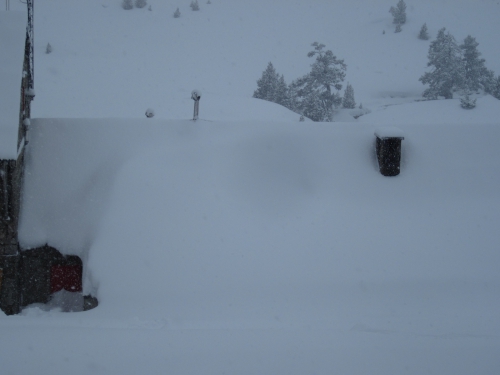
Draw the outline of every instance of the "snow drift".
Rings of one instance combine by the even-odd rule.
[[[497,267],[500,257],[496,248],[500,182],[499,151],[496,142],[500,129],[497,125],[404,125],[402,174],[392,179],[379,174],[373,150],[375,125],[299,123],[243,123],[137,120],[38,120],[33,121],[28,151],[20,239],[23,247],[34,247],[46,243],[68,253],[79,255],[87,262],[85,291],[96,291],[102,304],[97,313],[109,316],[134,316],[142,311],[149,316],[167,316],[180,322],[245,320],[251,325],[258,321],[274,322],[275,316],[288,316],[289,323],[311,324],[326,319],[339,306],[332,293],[342,285],[369,282],[403,285],[409,283],[498,282]],[[296,317],[298,305],[307,310],[319,304],[325,308]]]

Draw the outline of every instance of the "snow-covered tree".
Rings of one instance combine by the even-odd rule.
[[[485,59],[480,58],[481,54],[476,48],[479,44],[473,36],[468,35],[460,46],[463,53],[463,58],[465,73],[465,84],[467,89],[471,91],[476,91],[480,89],[484,89],[489,86],[489,82],[492,78],[490,72],[485,66]]]
[[[179,9],[178,7],[174,13],[174,18],[179,18],[181,14]]]
[[[133,4],[133,0],[122,0],[122,8],[126,10],[128,10],[133,9],[134,5]]]
[[[460,104],[462,108],[467,109],[471,109],[475,108],[476,104],[476,99],[472,99],[470,96],[469,92],[466,92],[464,96],[460,99],[461,104]]]
[[[266,69],[262,74],[262,77],[257,82],[258,89],[254,91],[253,97],[273,102],[284,106],[288,108],[290,107],[290,103],[288,91],[288,86],[285,81],[284,76],[277,73],[272,63],[270,61]]]
[[[428,40],[429,38],[428,29],[426,23],[424,23],[421,28],[419,33],[418,38],[422,40]]]
[[[292,82],[289,88],[294,109],[315,121],[332,121],[334,108],[337,108],[341,104],[342,100],[338,92],[342,89],[342,83],[345,77],[346,65],[343,60],[338,60],[331,50],[323,51],[325,45],[317,42],[312,44],[314,50],[308,53],[308,57],[316,57],[315,61],[311,66],[311,72],[308,74]]]
[[[279,76],[276,72],[275,68],[271,62],[269,62],[267,68],[262,74],[261,78],[257,82],[257,88],[252,96],[255,98],[261,99],[274,102],[276,95],[276,91],[278,86]]]
[[[395,31],[395,33],[398,33],[402,31],[401,23],[400,25],[399,22],[396,26]]]
[[[491,94],[495,85],[495,74],[493,70],[491,70],[487,69],[481,83],[483,86],[485,93]]]
[[[272,101],[283,106],[288,107],[289,107],[288,85],[286,83],[283,75],[281,75],[278,80],[277,82],[273,100]]]
[[[500,100],[500,74],[493,82],[491,91],[491,95]]]
[[[440,96],[449,99],[453,98],[453,90],[464,88],[465,76],[465,71],[460,47],[457,44],[454,37],[449,33],[445,33],[446,28],[442,28],[438,33],[436,40],[432,41],[429,48],[428,57],[429,60],[427,66],[432,67],[432,71],[424,73],[419,79],[423,84],[429,84],[429,88],[424,91],[423,96],[429,99],[436,99]]]
[[[147,4],[147,0],[135,0],[135,6],[138,8],[144,8]]]
[[[46,54],[50,54],[53,50],[51,45],[50,44],[49,42],[46,47]]]
[[[393,18],[393,23],[401,25],[406,23],[406,5],[404,1],[405,0],[399,0],[395,8],[392,5],[389,11],[392,14]]]
[[[354,97],[354,91],[351,84],[347,82],[347,84],[342,101],[342,107],[345,108],[352,109],[356,107],[356,103]]]
[[[198,1],[196,0],[192,0],[190,4],[191,9],[194,11],[198,11],[200,9],[199,6]]]

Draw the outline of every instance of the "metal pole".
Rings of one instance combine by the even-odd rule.
[[[197,120],[198,119],[199,107],[199,102],[201,98],[201,92],[198,90],[193,90],[191,94],[191,97],[194,101],[194,109],[193,120]]]
[[[199,107],[199,100],[195,100],[194,105],[194,111],[193,120],[197,120],[198,119]]]
[[[28,47],[29,49],[28,54],[29,52],[28,86],[32,89],[34,88],[34,0],[26,0],[27,7],[28,13],[27,38],[29,43]]]

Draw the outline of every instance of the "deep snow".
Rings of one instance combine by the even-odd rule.
[[[500,72],[496,35],[500,6],[497,1],[420,1],[409,5],[408,25],[395,35],[388,8],[397,1],[215,1],[192,13],[187,2],[149,0],[153,10],[123,11],[117,1],[48,0],[35,4],[36,52],[34,119],[30,130],[20,238],[24,248],[48,243],[66,252],[82,255],[85,265],[84,291],[97,294],[101,305],[92,311],[68,314],[33,306],[14,318],[0,315],[0,364],[3,373],[206,374],[331,374],[492,374],[500,372],[499,263],[500,150],[498,146],[500,101],[488,96],[478,97],[477,108],[468,112],[459,107],[459,100],[417,102],[424,88],[417,80],[425,69],[428,44],[415,37],[425,21],[432,36],[444,25],[460,40],[470,33],[477,38],[488,67]],[[323,42],[346,62],[357,100],[373,112],[354,121],[345,111],[339,114],[346,123],[299,123],[297,115],[278,106],[250,97],[269,59],[288,81],[307,72],[310,62],[306,55],[313,41]],[[404,131],[402,173],[393,179],[379,175],[374,154],[374,130],[388,124]],[[190,121],[193,105],[189,92],[196,87],[202,91],[199,122]],[[143,112],[154,107],[156,117],[147,120]],[[53,45],[53,53],[45,55],[46,43]],[[182,18],[171,16],[180,6]]]
[[[42,311],[36,306],[25,310],[22,316],[0,320],[9,335],[20,335],[16,345],[3,341],[2,352],[7,353],[34,348],[35,355],[8,368],[31,372],[41,360],[47,371],[82,373],[136,373],[142,365],[151,373],[277,373],[423,373],[494,373],[498,368],[499,329],[498,227],[500,207],[499,124],[401,125],[404,135],[402,173],[393,179],[381,176],[374,157],[374,131],[381,124],[212,122],[198,121],[36,119],[31,128],[20,235],[24,248],[47,243],[83,257],[86,264],[84,289],[97,295],[101,305],[91,312],[68,314]],[[54,348],[41,347],[42,335],[52,332]],[[56,352],[69,359],[52,362]],[[118,351],[107,352],[105,348],[119,346]]]

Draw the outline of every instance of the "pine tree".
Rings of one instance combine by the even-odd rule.
[[[400,25],[399,22],[396,26],[395,31],[395,33],[398,33],[402,31],[401,23]]]
[[[50,54],[53,50],[51,45],[50,44],[49,42],[46,47],[46,54]]]
[[[277,82],[273,100],[272,101],[288,108],[289,107],[288,86],[286,83],[283,75],[281,75],[278,80]]]
[[[181,14],[179,9],[178,7],[174,13],[174,18],[179,18]]]
[[[131,0],[122,0],[122,7],[123,9],[128,10],[133,9],[134,5],[133,7],[133,1]]]
[[[493,82],[491,93],[491,95],[500,100],[500,74]]]
[[[315,61],[311,66],[311,72],[308,74],[294,81],[290,86],[291,99],[293,103],[293,107],[302,114],[310,118],[314,121],[332,121],[334,108],[337,108],[343,102],[338,91],[342,89],[342,85],[345,75],[346,65],[343,60],[338,60],[331,50],[323,51],[324,45],[316,42],[312,44],[314,50],[308,53],[308,57],[316,57]]]
[[[495,85],[495,74],[493,70],[491,70],[487,69],[484,76],[481,81],[481,83],[484,89],[485,93],[491,94]]]
[[[269,101],[274,101],[276,95],[275,95],[278,84],[279,76],[276,72],[273,64],[269,61],[267,68],[262,74],[261,78],[257,82],[257,88],[254,92],[253,97]]]
[[[399,24],[401,25],[406,23],[406,5],[404,1],[405,0],[399,0],[399,1],[396,6],[397,7],[391,7],[389,11],[392,14],[393,18],[393,23],[395,24]]]
[[[450,33],[445,33],[446,28],[442,28],[438,33],[436,40],[432,41],[429,48],[428,57],[429,60],[427,66],[433,67],[433,71],[424,73],[419,79],[423,84],[429,84],[429,88],[424,91],[423,96],[428,99],[436,99],[440,96],[449,99],[453,98],[453,90],[464,88],[465,76],[465,71],[461,51],[454,38]]]
[[[460,99],[461,104],[460,104],[462,108],[467,109],[471,109],[475,108],[476,104],[476,99],[474,99],[470,98],[470,96],[469,92],[465,92],[467,93]]]
[[[147,4],[147,0],[135,0],[135,6],[138,8],[144,8]]]
[[[354,91],[350,83],[347,83],[347,84],[342,101],[342,107],[344,108],[353,109],[356,107],[356,103],[354,97]]]
[[[471,91],[476,91],[482,88],[486,91],[489,84],[488,80],[491,80],[491,74],[485,66],[485,59],[480,58],[481,54],[477,49],[479,43],[472,37],[468,35],[460,46],[463,52],[463,57],[465,72],[465,84],[467,89]]]
[[[196,0],[192,0],[190,4],[191,9],[194,11],[198,11],[200,9],[199,6],[198,1]]]
[[[426,24],[425,22],[422,26],[418,36],[419,39],[424,40],[428,40],[429,38],[428,29]]]

